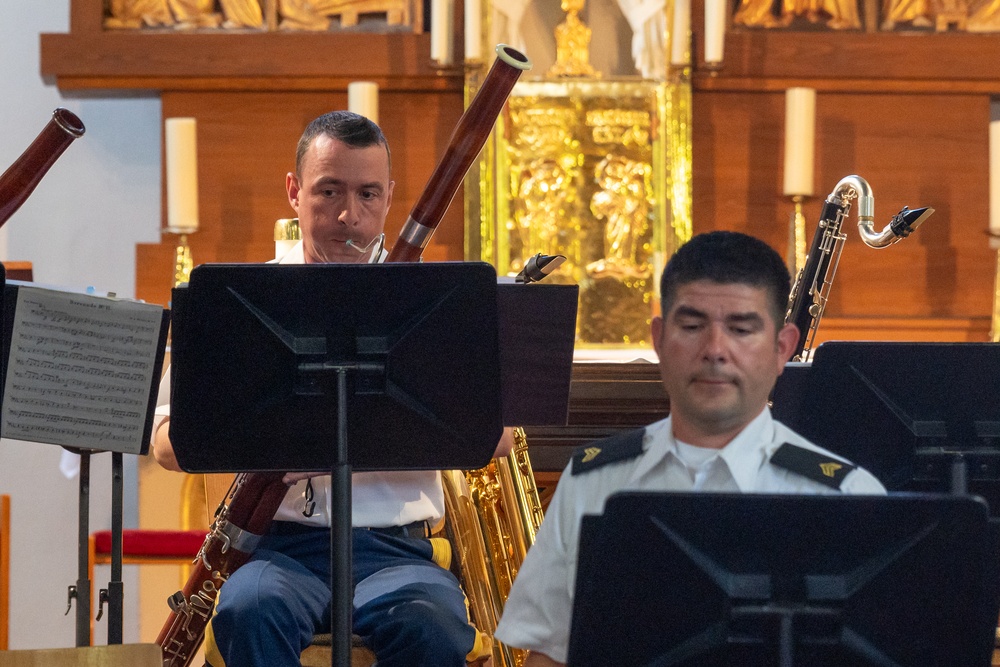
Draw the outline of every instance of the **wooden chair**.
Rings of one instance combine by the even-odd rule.
[[[9,629],[10,569],[10,496],[3,494],[0,498],[0,651],[7,651],[9,644]]]

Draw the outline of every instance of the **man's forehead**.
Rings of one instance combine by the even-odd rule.
[[[378,144],[360,147],[349,145],[338,139],[325,134],[320,134],[314,138],[303,155],[302,166],[303,171],[312,168],[324,170],[332,169],[341,170],[345,167],[350,168],[336,177],[346,179],[361,176],[360,170],[364,170],[363,175],[370,180],[373,174],[381,180],[388,180],[389,172],[389,160],[385,146]]]
[[[706,280],[699,280],[679,285],[676,289],[671,310],[676,312],[680,308],[686,311],[694,310],[707,313],[751,313],[766,311],[768,306],[768,294],[766,288],[742,283],[722,283]]]

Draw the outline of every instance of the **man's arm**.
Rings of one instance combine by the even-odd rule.
[[[541,653],[535,652],[530,652],[524,664],[524,667],[565,667],[565,663],[560,663]]]
[[[182,470],[178,463],[169,438],[169,417],[166,417],[154,425],[153,448],[153,454],[155,459],[160,465],[166,469],[181,472]]]

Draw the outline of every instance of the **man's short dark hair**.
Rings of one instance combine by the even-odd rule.
[[[781,256],[767,244],[756,238],[739,232],[718,231],[697,235],[680,247],[666,265],[661,278],[661,309],[664,316],[669,312],[680,286],[700,280],[706,280],[722,284],[740,284],[763,288],[767,291],[771,313],[778,328],[783,325],[791,286],[791,279],[787,268]]]
[[[384,146],[391,165],[391,157],[387,141],[378,125],[362,115],[348,111],[332,111],[321,116],[312,121],[305,129],[297,145],[296,162],[296,174],[301,176],[301,166],[304,156],[313,140],[320,135],[325,135],[343,142],[349,146],[357,148],[362,148],[379,145]]]

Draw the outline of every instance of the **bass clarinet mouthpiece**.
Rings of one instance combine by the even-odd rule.
[[[567,258],[561,255],[543,255],[539,253],[527,260],[523,269],[515,278],[515,282],[527,284],[540,281],[556,270]]]
[[[900,238],[904,238],[917,229],[936,209],[929,207],[925,207],[912,210],[905,206],[902,210],[892,218],[889,224],[890,228],[895,235]]]

